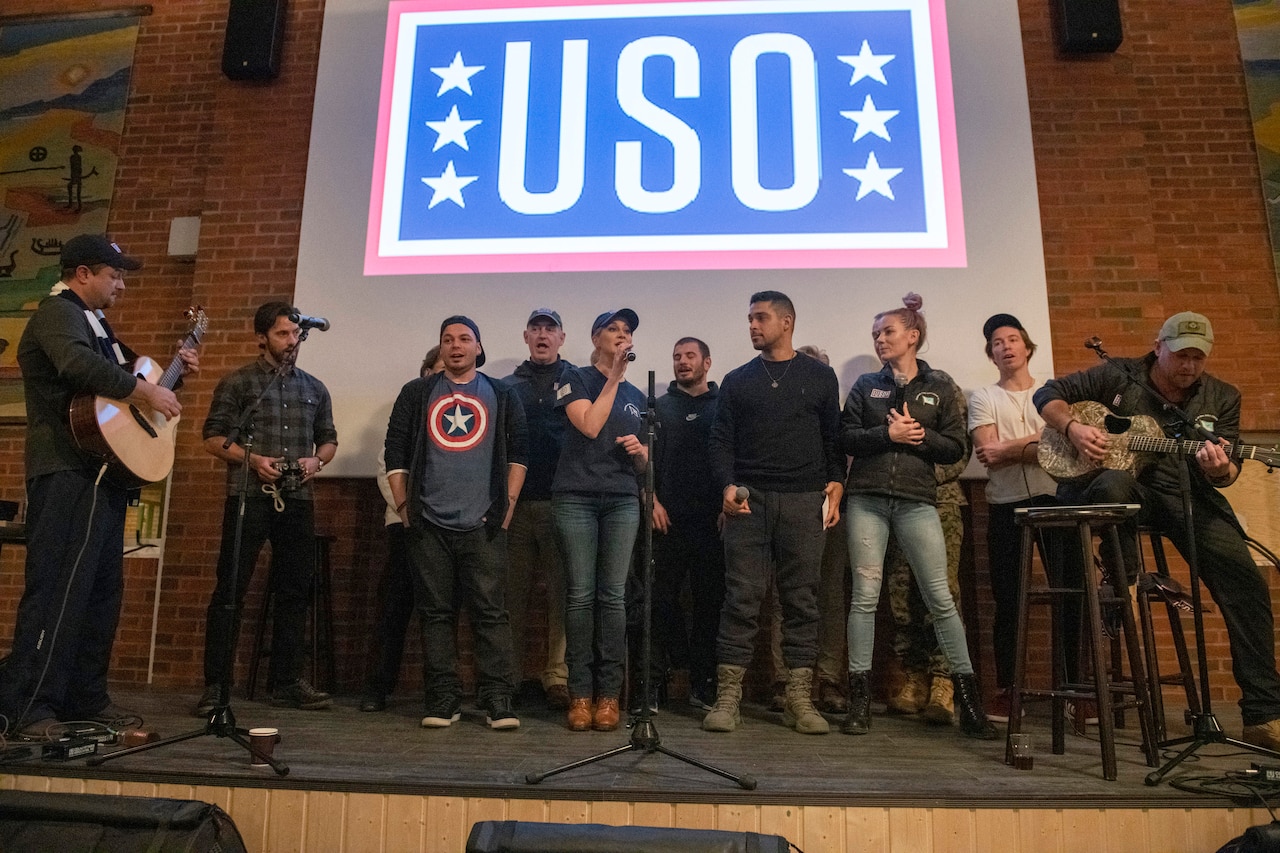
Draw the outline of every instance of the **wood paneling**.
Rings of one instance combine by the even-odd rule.
[[[778,805],[630,803],[416,796],[168,785],[8,775],[0,777],[0,788],[73,793],[120,794],[202,799],[227,807],[251,852],[314,851],[321,853],[462,853],[474,822],[502,819],[766,832],[783,835],[808,853],[990,853],[1130,853],[1136,849],[1171,853],[1200,853],[1217,849],[1249,827],[1270,820],[1263,809],[1188,808],[1066,809],[967,809],[824,807]]]

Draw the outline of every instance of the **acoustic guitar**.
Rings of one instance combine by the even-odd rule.
[[[81,450],[108,463],[107,476],[115,483],[126,488],[134,488],[164,479],[173,467],[178,417],[170,419],[154,411],[144,414],[136,407],[125,402],[85,392],[74,397],[70,405],[70,427],[74,439]],[[183,363],[177,355],[163,372],[151,358],[140,356],[130,366],[130,370],[138,379],[172,390],[183,374]],[[197,347],[209,325],[203,307],[196,306],[184,313],[191,324],[181,347]]]
[[[1109,434],[1111,439],[1106,456],[1101,462],[1096,462],[1081,455],[1064,434],[1048,426],[1043,429],[1037,452],[1039,464],[1057,482],[1086,482],[1104,470],[1123,470],[1136,477],[1141,469],[1152,460],[1150,454],[1168,454],[1194,455],[1203,445],[1203,440],[1180,440],[1167,437],[1155,419],[1145,415],[1125,417],[1114,414],[1103,404],[1088,401],[1070,405],[1072,414],[1080,423],[1097,428]],[[1269,468],[1280,467],[1280,450],[1243,444],[1234,444],[1226,448],[1229,457],[1236,460],[1251,459],[1261,462]]]

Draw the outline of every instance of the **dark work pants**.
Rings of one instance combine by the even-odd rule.
[[[993,640],[997,688],[1012,687],[1015,659],[1018,606],[1020,591],[1021,536],[1024,529],[1015,522],[1015,510],[1020,507],[1053,506],[1059,503],[1054,497],[1046,495],[1011,503],[989,505],[988,540],[989,576],[995,608],[993,623]],[[1075,529],[1051,528],[1041,531],[1041,557],[1047,561],[1046,569],[1054,586],[1080,588],[1084,565]],[[1065,676],[1073,682],[1079,679],[1080,632],[1083,603],[1080,596],[1064,596],[1061,606]]]
[[[291,684],[301,678],[307,615],[315,572],[314,501],[286,497],[284,511],[277,512],[270,497],[249,497],[246,504],[239,560],[232,559],[239,501],[238,497],[226,497],[216,586],[207,613],[206,640],[204,665],[206,685],[231,682],[231,664],[238,638],[240,608],[264,542],[272,544],[269,583],[272,596],[272,646],[267,683],[271,689]],[[231,587],[235,581],[234,600]],[[233,576],[233,565],[239,567]]]
[[[514,690],[511,634],[505,602],[506,564],[506,531],[482,526],[472,531],[452,531],[422,521],[407,531],[408,549],[413,572],[424,651],[424,686],[428,706],[441,697],[460,697],[463,688],[458,674],[457,632],[459,610],[466,607],[473,631],[478,703],[484,707],[491,698],[510,697]]]
[[[697,685],[715,676],[717,635],[725,592],[724,549],[714,517],[707,519],[672,518],[667,534],[653,533],[653,544],[655,566],[652,617],[656,661],[665,654],[667,664],[673,668],[689,668],[691,683]],[[682,587],[687,576],[690,583],[691,610],[687,621],[680,601]]]
[[[400,670],[407,629],[415,609],[413,572],[409,560],[406,528],[398,522],[386,527],[388,550],[387,560],[379,582],[379,611],[374,634],[375,647],[371,651],[372,664],[365,690],[372,694],[390,694],[395,688]]]
[[[717,642],[717,659],[720,664],[747,667],[753,658],[760,610],[771,572],[775,572],[782,617],[782,650],[785,663],[789,669],[813,667],[817,653],[818,608],[816,594],[825,539],[822,516],[823,492],[787,493],[769,492],[752,488],[749,503],[751,514],[729,517],[724,528],[725,567],[725,596]]]
[[[27,549],[24,592],[18,606],[12,650],[0,689],[0,710],[14,728],[44,719],[79,719],[99,712],[108,705],[107,674],[121,607],[123,587],[123,539],[127,492],[105,482],[97,487],[95,507],[94,472],[61,472],[37,477],[27,482]]]
[[[1269,588],[1254,561],[1237,525],[1206,501],[1193,494],[1194,532],[1201,578],[1220,609],[1228,631],[1234,677],[1243,694],[1240,703],[1244,725],[1257,725],[1280,718],[1280,676],[1276,671],[1274,647],[1274,623]],[[1167,494],[1139,484],[1126,471],[1104,471],[1083,488],[1064,484],[1059,487],[1059,498],[1065,503],[1140,503],[1143,511],[1121,531],[1121,554],[1131,582],[1135,578],[1139,562],[1134,532],[1139,522],[1157,527],[1185,558],[1189,544],[1180,495]],[[1107,547],[1103,552],[1104,562],[1116,559]]]

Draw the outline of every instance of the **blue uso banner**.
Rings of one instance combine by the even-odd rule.
[[[853,266],[963,266],[964,244],[943,0],[754,0],[727,2],[600,3],[579,5],[395,2],[391,3],[365,266],[369,274],[551,270],[844,267]]]

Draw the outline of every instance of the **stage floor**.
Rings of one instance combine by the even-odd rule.
[[[629,743],[630,731],[575,733],[566,730],[561,713],[523,711],[518,731],[496,733],[485,726],[483,713],[465,704],[462,719],[446,730],[420,729],[420,703],[407,697],[394,699],[386,713],[360,713],[354,697],[343,697],[328,711],[297,711],[239,699],[232,706],[240,727],[276,726],[283,737],[276,753],[291,768],[287,777],[249,766],[248,753],[229,740],[204,736],[91,768],[82,761],[52,762],[37,759],[7,764],[2,769],[11,773],[183,784],[475,797],[599,800],[953,808],[1222,808],[1233,800],[1183,792],[1166,783],[1148,788],[1134,725],[1118,734],[1119,780],[1103,781],[1095,729],[1086,737],[1068,734],[1065,755],[1052,755],[1047,716],[1030,715],[1023,729],[1033,737],[1035,770],[1021,772],[1003,764],[1004,741],[980,742],[963,738],[956,729],[929,728],[917,719],[876,715],[869,736],[839,735],[834,718],[832,735],[803,737],[781,726],[780,715],[746,703],[742,728],[731,734],[708,734],[700,730],[701,713],[674,702],[655,718],[663,746],[734,773],[754,776],[759,787],[749,792],[722,778],[663,754],[634,751],[527,785],[525,776]],[[203,723],[188,714],[196,694],[164,690],[115,690],[115,702],[144,716],[147,728],[166,737],[200,729]],[[1169,777],[1216,775],[1249,767],[1249,755],[1212,745]]]

